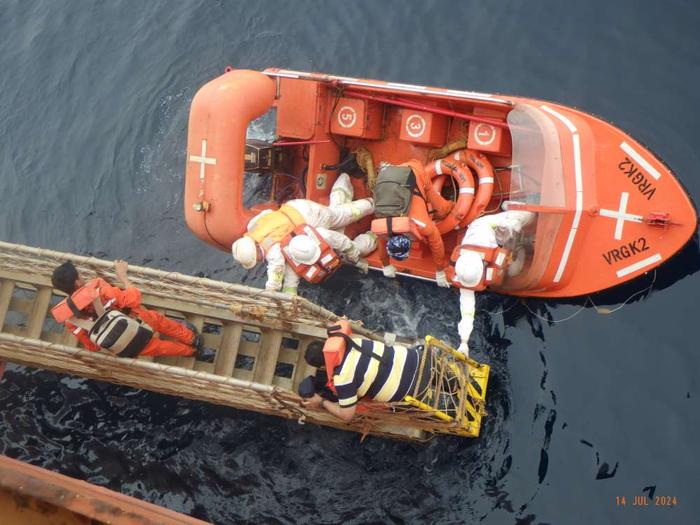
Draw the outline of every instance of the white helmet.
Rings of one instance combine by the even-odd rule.
[[[243,236],[234,242],[231,247],[233,258],[238,262],[246,269],[252,269],[257,263],[258,250],[255,241],[249,237]]]
[[[316,263],[320,257],[321,251],[317,242],[307,235],[297,235],[292,238],[287,247],[287,252],[294,261],[298,264],[303,264],[310,265]]]
[[[463,250],[455,265],[455,273],[458,281],[465,287],[473,287],[478,285],[481,281],[483,276],[484,266],[483,260],[478,252],[470,250]]]

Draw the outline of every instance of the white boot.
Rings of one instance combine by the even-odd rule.
[[[374,211],[374,203],[373,198],[366,198],[364,199],[356,200],[351,203],[350,204],[352,211],[353,219],[353,223],[368,215],[372,214]]]
[[[368,198],[353,201],[339,206],[332,207],[328,207],[326,220],[321,226],[330,229],[338,231],[349,224],[356,222],[364,217],[373,213],[374,209],[373,199]]]
[[[330,206],[338,206],[352,202],[354,194],[354,190],[349,177],[348,173],[341,173],[333,185],[329,198]]]
[[[355,237],[352,242],[358,250],[361,257],[365,257],[374,251],[377,247],[377,236],[373,232],[369,231],[370,232],[363,233]]]

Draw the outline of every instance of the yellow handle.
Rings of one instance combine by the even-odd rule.
[[[403,401],[410,405],[425,411],[430,412],[437,418],[443,421],[449,422],[453,420],[453,418],[445,413],[438,410],[434,409],[429,405],[418,400],[410,396],[406,396]]]

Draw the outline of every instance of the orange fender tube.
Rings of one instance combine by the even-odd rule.
[[[232,70],[207,83],[195,95],[190,109],[186,161],[184,203],[185,220],[190,230],[202,240],[225,251],[229,250],[232,243],[246,231],[247,222],[256,214],[243,206],[244,160],[246,133],[249,122],[268,111],[273,105],[276,89],[274,81],[263,73],[249,70]]]
[[[444,185],[444,179],[443,175],[449,175],[456,181],[458,188],[458,198],[449,214],[435,224],[438,230],[441,235],[458,228],[470,209],[474,198],[474,178],[467,166],[450,158],[446,159],[440,159],[430,163],[425,166],[426,175],[432,179],[443,178]],[[439,185],[439,181],[434,181]]]

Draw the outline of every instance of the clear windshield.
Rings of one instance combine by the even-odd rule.
[[[513,250],[515,262],[508,269],[507,275],[500,288],[505,290],[514,289],[519,290],[541,288],[547,285],[540,280],[552,256],[552,251],[565,215],[560,212],[566,203],[560,145],[557,129],[546,114],[534,106],[522,104],[515,107],[508,115],[507,119],[512,138],[512,163],[509,200],[544,207],[558,208],[551,211],[541,208],[533,214],[533,219],[509,248]]]
[[[565,206],[565,198],[560,145],[556,128],[548,117],[540,110],[533,106],[519,104],[508,114],[507,119],[512,139],[512,164],[510,188],[510,199],[516,201],[539,205],[561,207]]]

